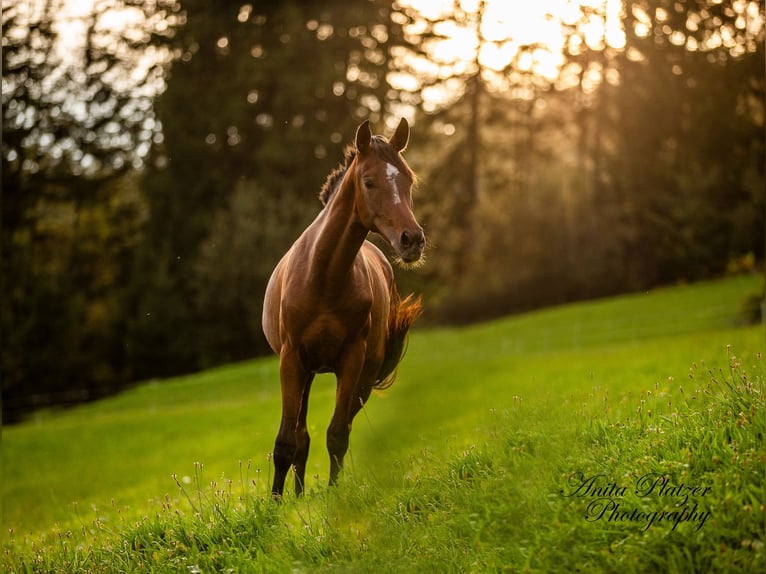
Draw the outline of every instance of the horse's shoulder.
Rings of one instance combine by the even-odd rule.
[[[381,275],[389,285],[394,279],[393,268],[384,254],[376,245],[369,241],[365,241],[362,246],[361,251],[371,272]]]

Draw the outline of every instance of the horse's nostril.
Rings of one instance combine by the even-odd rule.
[[[423,247],[425,240],[423,233],[419,230],[404,230],[401,235],[400,239],[401,247],[404,249],[408,249],[414,246]]]

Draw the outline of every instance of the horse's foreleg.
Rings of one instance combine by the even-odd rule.
[[[305,472],[305,462],[308,452],[309,441],[305,423],[305,413],[301,418],[302,404],[308,401],[308,395],[312,378],[311,373],[305,370],[301,365],[296,351],[284,348],[280,354],[280,372],[282,399],[282,417],[274,448],[274,457],[275,474],[272,489],[272,496],[277,499],[282,496],[287,473],[293,464],[300,463]],[[296,484],[303,482],[303,476],[296,473]]]
[[[337,481],[339,473],[343,466],[343,460],[348,448],[351,425],[355,411],[351,408],[354,401],[359,401],[358,394],[358,387],[364,364],[366,349],[366,342],[360,341],[347,349],[341,361],[337,375],[336,403],[334,412],[327,433],[327,447],[330,458],[330,474],[329,483],[333,486]]]

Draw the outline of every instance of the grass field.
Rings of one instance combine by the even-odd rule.
[[[763,327],[742,324],[742,301],[763,289],[761,277],[740,277],[546,310],[461,329],[415,331],[395,386],[371,400],[355,422],[344,479],[337,490],[325,487],[329,465],[323,442],[334,399],[334,379],[321,376],[313,386],[309,415],[312,449],[307,472],[307,497],[277,506],[268,499],[270,453],[280,413],[276,359],[257,360],[167,381],[147,382],[117,397],[65,411],[47,411],[18,426],[3,429],[3,518],[5,571],[368,571],[637,571],[754,571],[764,566],[765,490]],[[657,486],[641,490],[639,480],[649,474]]]

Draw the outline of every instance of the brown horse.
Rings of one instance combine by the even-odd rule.
[[[324,208],[293,245],[274,270],[265,295],[262,325],[269,344],[279,356],[282,399],[282,418],[274,449],[275,475],[271,495],[281,498],[287,473],[292,464],[295,474],[295,492],[302,494],[310,441],[306,421],[309,393],[315,373],[334,372],[337,379],[335,410],[327,431],[327,447],[330,457],[330,485],[336,482],[347,450],[352,421],[368,399],[373,388],[384,388],[393,383],[397,366],[402,356],[408,331],[420,311],[420,301],[408,297],[402,301],[398,295],[391,266],[381,251],[366,239],[370,231],[378,233],[388,241],[404,265],[413,265],[421,260],[426,239],[412,212],[411,189],[415,176],[401,155],[409,139],[409,126],[403,118],[390,141],[380,136],[372,136],[368,121],[357,128],[354,146],[347,148],[344,164],[329,176],[320,194]]]

